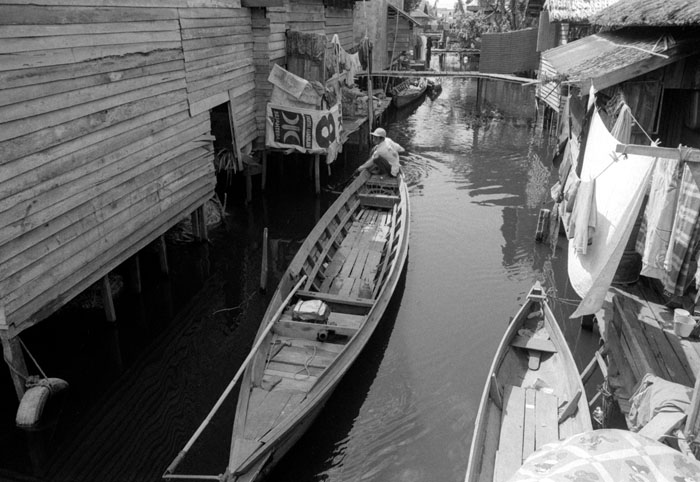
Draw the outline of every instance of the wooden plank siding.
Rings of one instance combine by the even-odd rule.
[[[253,56],[255,68],[255,102],[254,111],[256,131],[256,143],[259,148],[264,145],[266,106],[269,101],[272,90],[272,84],[267,80],[273,64],[277,63],[283,67],[286,59],[286,7],[270,7],[266,9],[251,9],[252,24],[254,45],[253,50]]]
[[[353,31],[353,8],[325,7],[325,28],[328,39],[331,40],[333,36],[337,34],[340,40],[340,44],[345,50],[349,50],[354,46]]]
[[[409,51],[413,49],[413,24],[407,20],[404,16],[400,14],[393,8],[389,8],[387,16],[387,37],[387,50],[388,60],[396,59],[402,51]]]
[[[0,336],[11,337],[45,318],[158,237],[212,196],[215,182],[209,109],[231,99],[235,114],[236,141],[245,147],[259,134],[255,123],[253,30],[250,9],[240,7],[240,0],[0,0],[0,221],[0,304],[5,310],[7,327]]]
[[[286,18],[287,16],[287,29],[308,33],[325,34],[325,9],[322,1],[316,0],[290,0],[287,9]]]

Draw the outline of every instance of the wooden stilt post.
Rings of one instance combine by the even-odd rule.
[[[475,108],[477,116],[481,114],[482,92],[482,80],[481,78],[477,78],[477,85],[476,102],[476,106]]]
[[[246,181],[246,203],[250,203],[252,200],[252,178],[249,167],[246,167],[245,175]]]
[[[140,259],[138,253],[132,257],[130,265],[130,269],[131,287],[134,293],[142,293],[142,286],[140,268]]]
[[[111,322],[116,322],[116,312],[114,306],[110,280],[108,275],[105,275],[102,279],[102,296],[106,319]]]
[[[262,191],[265,191],[266,187],[267,171],[267,150],[263,150],[262,155],[262,170],[261,187]]]
[[[266,226],[263,233],[262,254],[261,274],[260,281],[260,291],[265,293],[267,284],[268,264],[268,229]]]
[[[320,189],[320,154],[315,154],[314,159],[314,173],[315,187],[315,191],[316,195],[319,195],[321,190]]]
[[[17,394],[18,400],[21,400],[26,390],[25,381],[29,375],[21,345],[16,337],[10,338],[1,337],[3,349],[4,359],[10,370],[11,377]]]
[[[168,275],[169,273],[169,267],[167,253],[167,247],[165,237],[161,235],[159,238],[159,259],[160,269],[163,274]]]
[[[199,233],[198,222],[199,224],[198,215],[198,210],[196,209],[191,213],[190,217],[191,223],[192,235],[195,239],[199,240]]]
[[[204,204],[197,209],[199,221],[198,232],[198,236],[201,241],[207,241],[208,239],[207,225],[205,208]]]

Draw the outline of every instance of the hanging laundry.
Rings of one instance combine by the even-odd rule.
[[[574,248],[577,253],[585,255],[594,235],[597,221],[597,215],[595,195],[595,180],[580,182],[569,227],[569,239],[573,238]]]
[[[642,275],[663,280],[666,270],[665,261],[669,246],[678,199],[680,179],[679,161],[674,159],[657,159],[654,168],[648,201],[636,245],[636,250],[642,257]]]
[[[663,280],[665,292],[670,295],[682,295],[691,280],[691,276],[694,274],[695,256],[700,240],[700,226],[698,222],[700,209],[700,189],[697,184],[700,177],[700,165],[693,163],[684,163],[682,179],[680,184],[675,218],[670,238],[670,242],[665,261],[666,272]]]
[[[638,155],[618,156],[614,152],[618,142],[608,131],[598,113],[594,112],[591,118],[581,170],[582,183],[595,180],[594,198],[597,221],[591,244],[585,254],[577,252],[575,240],[569,241],[568,274],[573,287],[583,300],[571,318],[595,313],[600,309],[618,266],[640,208],[653,164],[653,159]]]
[[[631,139],[633,120],[631,109],[626,103],[623,103],[615,123],[611,131],[611,135],[617,139],[620,143],[629,144]]]

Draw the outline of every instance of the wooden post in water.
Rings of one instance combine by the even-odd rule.
[[[169,275],[169,268],[167,254],[167,247],[165,238],[162,234],[159,238],[159,250],[158,248],[159,256],[159,263],[162,274]]]
[[[102,279],[102,286],[101,290],[106,319],[111,322],[116,322],[116,315],[111,288],[111,284],[109,279],[109,275],[105,275]]]
[[[260,290],[265,293],[267,284],[268,264],[268,229],[269,228],[265,227],[263,232],[262,255],[261,275],[260,280]]]
[[[477,86],[476,103],[475,110],[477,115],[481,115],[482,93],[482,80],[481,78],[477,78]]]
[[[265,191],[266,186],[267,172],[267,151],[265,148],[262,153],[262,172],[261,187],[262,191]]]
[[[18,399],[21,400],[26,390],[25,381],[29,375],[21,345],[16,337],[6,338],[4,336],[0,338],[2,344],[4,357],[5,361],[8,366]],[[0,306],[0,315],[2,318],[3,326],[7,327],[4,323],[4,309]]]
[[[320,154],[315,154],[314,159],[314,173],[315,187],[315,191],[316,195],[320,195]]]
[[[132,258],[130,264],[130,282],[131,288],[134,293],[142,293],[142,285],[140,267],[140,260],[138,252]]]

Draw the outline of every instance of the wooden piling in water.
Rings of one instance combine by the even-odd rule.
[[[106,320],[112,322],[116,322],[116,315],[111,288],[111,285],[108,274],[102,278],[102,286],[101,290]]]
[[[267,284],[268,262],[268,229],[269,228],[265,227],[263,232],[262,255],[262,260],[260,282],[260,290],[265,293]]]
[[[10,338],[1,337],[0,340],[2,343],[4,359],[10,370],[10,374],[14,385],[18,400],[21,400],[26,390],[25,381],[29,375],[21,345],[18,338],[14,337]],[[0,309],[0,315],[5,312]],[[3,319],[4,322],[4,314]]]

